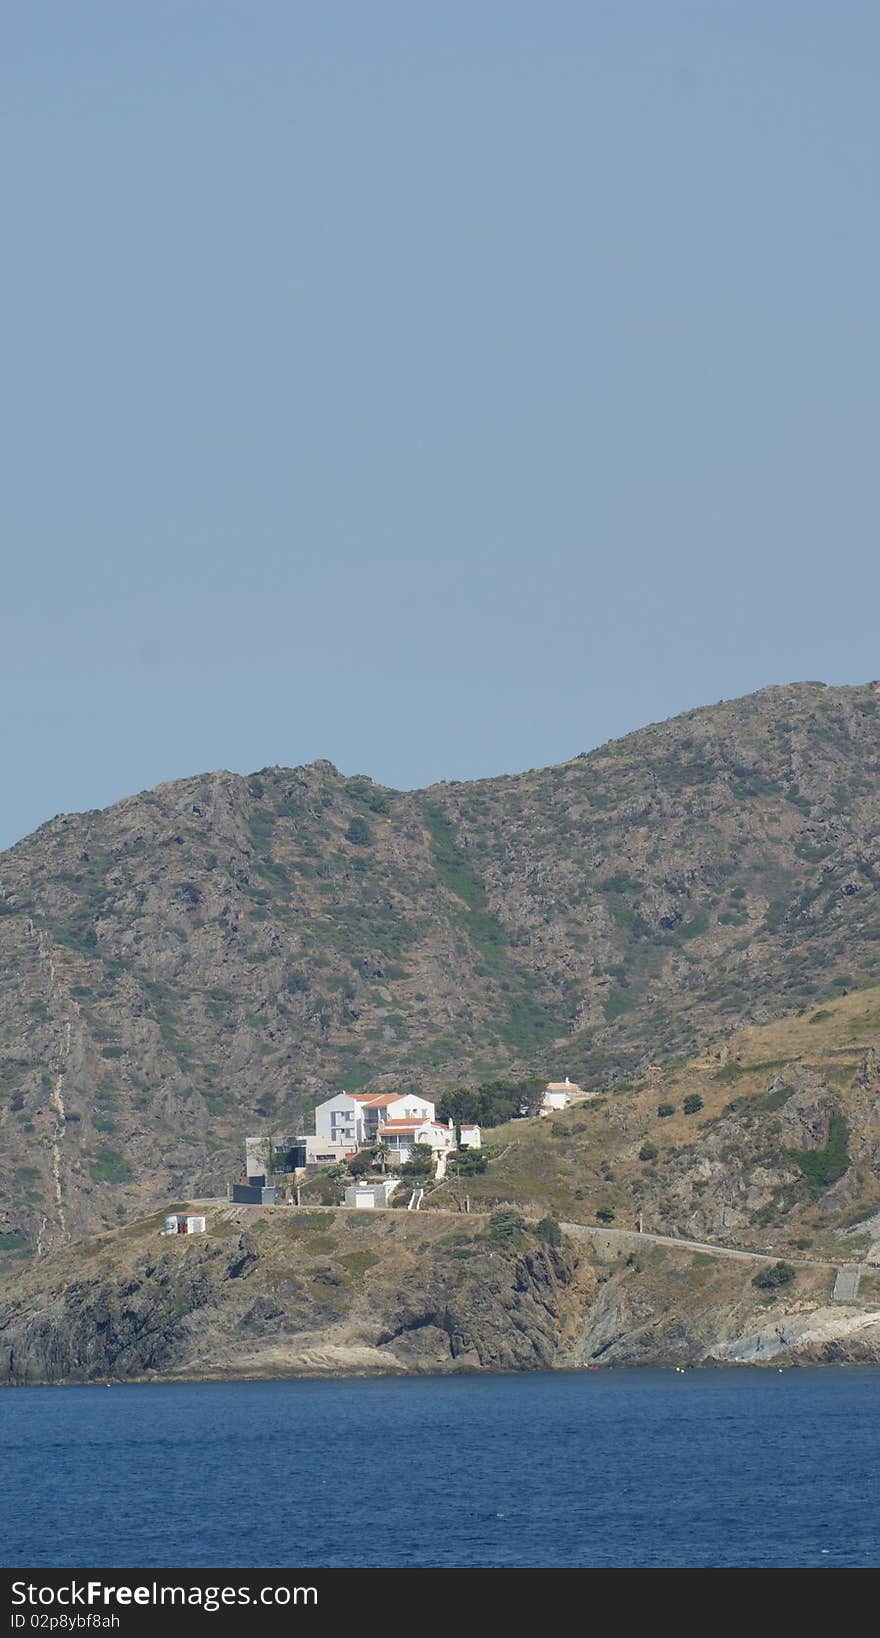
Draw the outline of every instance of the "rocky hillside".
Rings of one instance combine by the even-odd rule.
[[[210,1212],[207,1236],[162,1239],[158,1216],[49,1256],[25,1280],[0,1285],[0,1384],[183,1376],[199,1377],[463,1369],[535,1369],[552,1367],[576,1333],[583,1294],[596,1289],[596,1277],[571,1246],[555,1250],[533,1233],[441,1216],[219,1207]]]
[[[240,778],[223,772],[172,783],[92,814],[59,816],[0,858],[0,1127],[5,1241],[49,1246],[149,1210],[172,1195],[216,1193],[235,1169],[244,1130],[292,1127],[328,1089],[364,1086],[383,1078],[434,1089],[515,1069],[562,1072],[602,1085],[698,1050],[725,1028],[795,1012],[880,977],[880,895],[876,892],[880,827],[880,693],[876,684],[846,689],[803,683],[694,711],[551,769],[404,794],[340,774],[327,762]]]
[[[820,1360],[880,1361],[880,1302],[841,1305],[830,1302],[833,1273],[822,1266],[799,1262],[783,1290],[755,1286],[755,1264],[710,1257],[684,1248],[563,1238],[557,1248],[508,1210],[489,1217],[220,1206],[209,1210],[207,1236],[162,1239],[157,1216],[50,1253],[21,1278],[0,1277],[0,1385],[89,1381],[548,1369],[608,1365],[651,1365]]]
[[[874,987],[781,1021],[736,1031],[708,1055],[617,1084],[610,1093],[544,1119],[520,1120],[483,1134],[490,1163],[483,1174],[444,1183],[429,1198],[434,1205],[449,1205],[466,1192],[474,1209],[490,1210],[501,1202],[538,1217],[549,1213],[566,1220],[644,1230],[795,1258],[809,1257],[836,1263],[869,1257],[880,1266],[880,988]]]

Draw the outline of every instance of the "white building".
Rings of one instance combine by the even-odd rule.
[[[377,1141],[380,1127],[389,1121],[396,1120],[423,1119],[435,1120],[435,1106],[432,1101],[414,1093],[383,1093],[374,1095],[354,1094],[360,1104],[363,1116],[365,1144],[369,1145]]]
[[[318,1105],[315,1110],[315,1135],[332,1143],[341,1143],[346,1154],[378,1141],[380,1128],[390,1120],[435,1119],[434,1103],[416,1094],[352,1094],[342,1092]]]
[[[318,1105],[315,1110],[315,1130],[316,1136],[342,1145],[345,1153],[352,1153],[364,1143],[364,1122],[361,1104],[355,1096],[343,1091]]]
[[[443,1124],[435,1119],[418,1118],[390,1120],[380,1128],[379,1136],[389,1147],[391,1164],[402,1164],[409,1160],[416,1146],[422,1144],[429,1146],[435,1158],[448,1153],[456,1147],[455,1130],[453,1123]]]
[[[462,1149],[470,1148],[481,1149],[481,1129],[479,1125],[473,1124],[461,1124],[460,1129],[460,1145]]]
[[[296,1140],[296,1147],[304,1149],[305,1166],[309,1166],[339,1163],[344,1160],[347,1152],[345,1146],[340,1142],[335,1142],[315,1134],[308,1134]]]
[[[380,1181],[372,1181],[359,1180],[346,1188],[344,1198],[345,1205],[359,1209],[374,1209],[386,1206],[390,1203],[391,1196],[398,1184],[399,1179],[384,1179]]]
[[[549,1082],[545,1087],[540,1114],[542,1115],[566,1108],[571,1101],[573,1097],[584,1097],[583,1089],[577,1084],[573,1082],[566,1076],[564,1081]]]
[[[163,1235],[178,1235],[200,1233],[206,1233],[206,1219],[203,1214],[193,1213],[171,1213],[165,1216],[163,1231]]]

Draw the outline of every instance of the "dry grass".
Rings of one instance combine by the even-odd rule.
[[[866,1047],[880,1046],[880,989],[874,988],[841,998],[803,1015],[741,1030],[722,1047],[697,1061],[664,1069],[627,1090],[571,1107],[548,1118],[515,1121],[484,1133],[484,1144],[492,1159],[487,1173],[467,1180],[465,1187],[476,1210],[507,1199],[537,1213],[547,1211],[575,1221],[594,1222],[602,1209],[613,1209],[618,1228],[634,1225],[645,1175],[661,1175],[669,1152],[692,1147],[713,1124],[736,1108],[743,1114],[761,1110],[773,1078],[782,1067],[796,1062],[815,1069],[837,1090],[845,1107],[855,1092],[855,1077]],[[804,1221],[816,1243],[800,1251],[821,1257],[831,1244],[806,1215],[795,1233],[803,1237]],[[684,1114],[684,1098],[699,1093],[704,1107],[696,1114]],[[641,1162],[638,1151],[647,1142],[660,1151],[655,1162]],[[657,1114],[660,1104],[674,1104],[675,1113],[664,1118]],[[436,1204],[452,1203],[443,1189],[436,1194]],[[824,1015],[811,1024],[817,1010]]]

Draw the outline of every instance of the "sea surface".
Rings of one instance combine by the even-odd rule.
[[[657,1371],[17,1389],[0,1391],[0,1560],[4,1567],[146,1568],[724,1566],[880,1566],[880,1369],[777,1370]]]

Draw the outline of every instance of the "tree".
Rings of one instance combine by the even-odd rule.
[[[694,1114],[703,1109],[704,1105],[703,1099],[699,1093],[693,1093],[685,1097],[683,1105],[683,1110],[686,1115]]]
[[[517,1080],[499,1079],[484,1083],[476,1088],[460,1086],[442,1095],[437,1108],[438,1119],[445,1121],[451,1119],[459,1126],[466,1121],[485,1126],[495,1126],[519,1117],[521,1113],[536,1114],[543,1096],[544,1082],[538,1077],[525,1077]]]
[[[386,1140],[380,1138],[375,1146],[374,1153],[376,1160],[379,1164],[383,1175],[387,1170],[387,1166],[391,1151],[389,1146]]]
[[[548,1215],[540,1220],[536,1226],[536,1236],[554,1248],[560,1246],[562,1242],[562,1232],[558,1221],[553,1217]]]
[[[412,1178],[430,1176],[433,1170],[434,1158],[433,1150],[430,1145],[425,1143],[417,1143],[412,1147],[409,1160],[401,1167],[401,1171],[404,1176]]]

